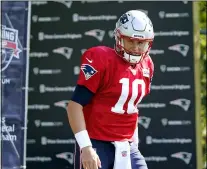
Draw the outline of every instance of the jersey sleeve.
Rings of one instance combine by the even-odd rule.
[[[79,75],[77,84],[80,85],[82,85],[89,89],[91,92],[96,93],[96,92],[102,84],[104,75],[105,67],[103,60],[101,60],[101,58],[100,53],[95,50],[89,49],[82,55],[81,62],[80,73]]]

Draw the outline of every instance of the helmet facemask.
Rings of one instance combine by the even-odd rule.
[[[124,59],[128,62],[134,64],[138,63],[143,60],[144,57],[149,54],[149,52],[152,46],[153,40],[154,39],[143,39],[131,37],[125,36],[120,34],[119,30],[116,30],[115,35],[116,33],[115,40],[116,38],[116,43],[115,48],[118,54]],[[134,50],[134,47],[127,49],[128,48],[124,45],[124,41],[126,41],[129,43],[136,43],[137,49]]]

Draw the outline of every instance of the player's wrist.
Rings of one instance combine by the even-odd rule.
[[[83,130],[75,134],[75,137],[78,144],[81,150],[82,149],[86,147],[92,147],[92,144],[88,134],[87,130]]]
[[[93,149],[92,146],[85,146],[87,147],[83,147],[81,150],[81,152],[87,152]]]

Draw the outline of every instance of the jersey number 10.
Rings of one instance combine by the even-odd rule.
[[[137,112],[137,106],[140,102],[144,96],[145,94],[145,85],[144,80],[139,79],[135,79],[132,83],[132,95],[128,103],[127,108],[127,113],[130,114]],[[126,102],[128,98],[129,94],[129,84],[130,86],[129,79],[127,78],[123,78],[118,82],[122,84],[122,89],[121,94],[118,101],[115,105],[115,106],[111,108],[111,111],[115,113],[124,114],[125,110],[123,109]],[[141,92],[140,90],[141,95],[137,99],[139,91],[138,90],[138,85],[141,85]],[[135,104],[135,100],[138,99],[138,100]]]

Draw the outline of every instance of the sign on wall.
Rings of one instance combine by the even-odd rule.
[[[140,149],[146,160],[150,169],[173,169],[177,168],[188,169],[196,169],[196,148],[195,113],[194,76],[193,29],[192,2],[125,2],[121,1],[105,2],[96,1],[91,2],[87,1],[74,2],[70,1],[61,2],[53,1],[47,1],[43,2],[32,2],[31,31],[30,76],[28,137],[27,142],[28,149],[27,160],[28,169],[44,168],[57,169],[73,168],[73,150],[75,141],[69,125],[66,110],[67,103],[75,87],[80,68],[80,57],[85,50],[93,46],[106,45],[113,48],[114,42],[113,32],[115,23],[122,13],[132,9],[141,9],[150,17],[154,25],[155,37],[153,47],[150,53],[155,65],[155,72],[151,88],[151,94],[139,104],[140,114],[139,123]]]

